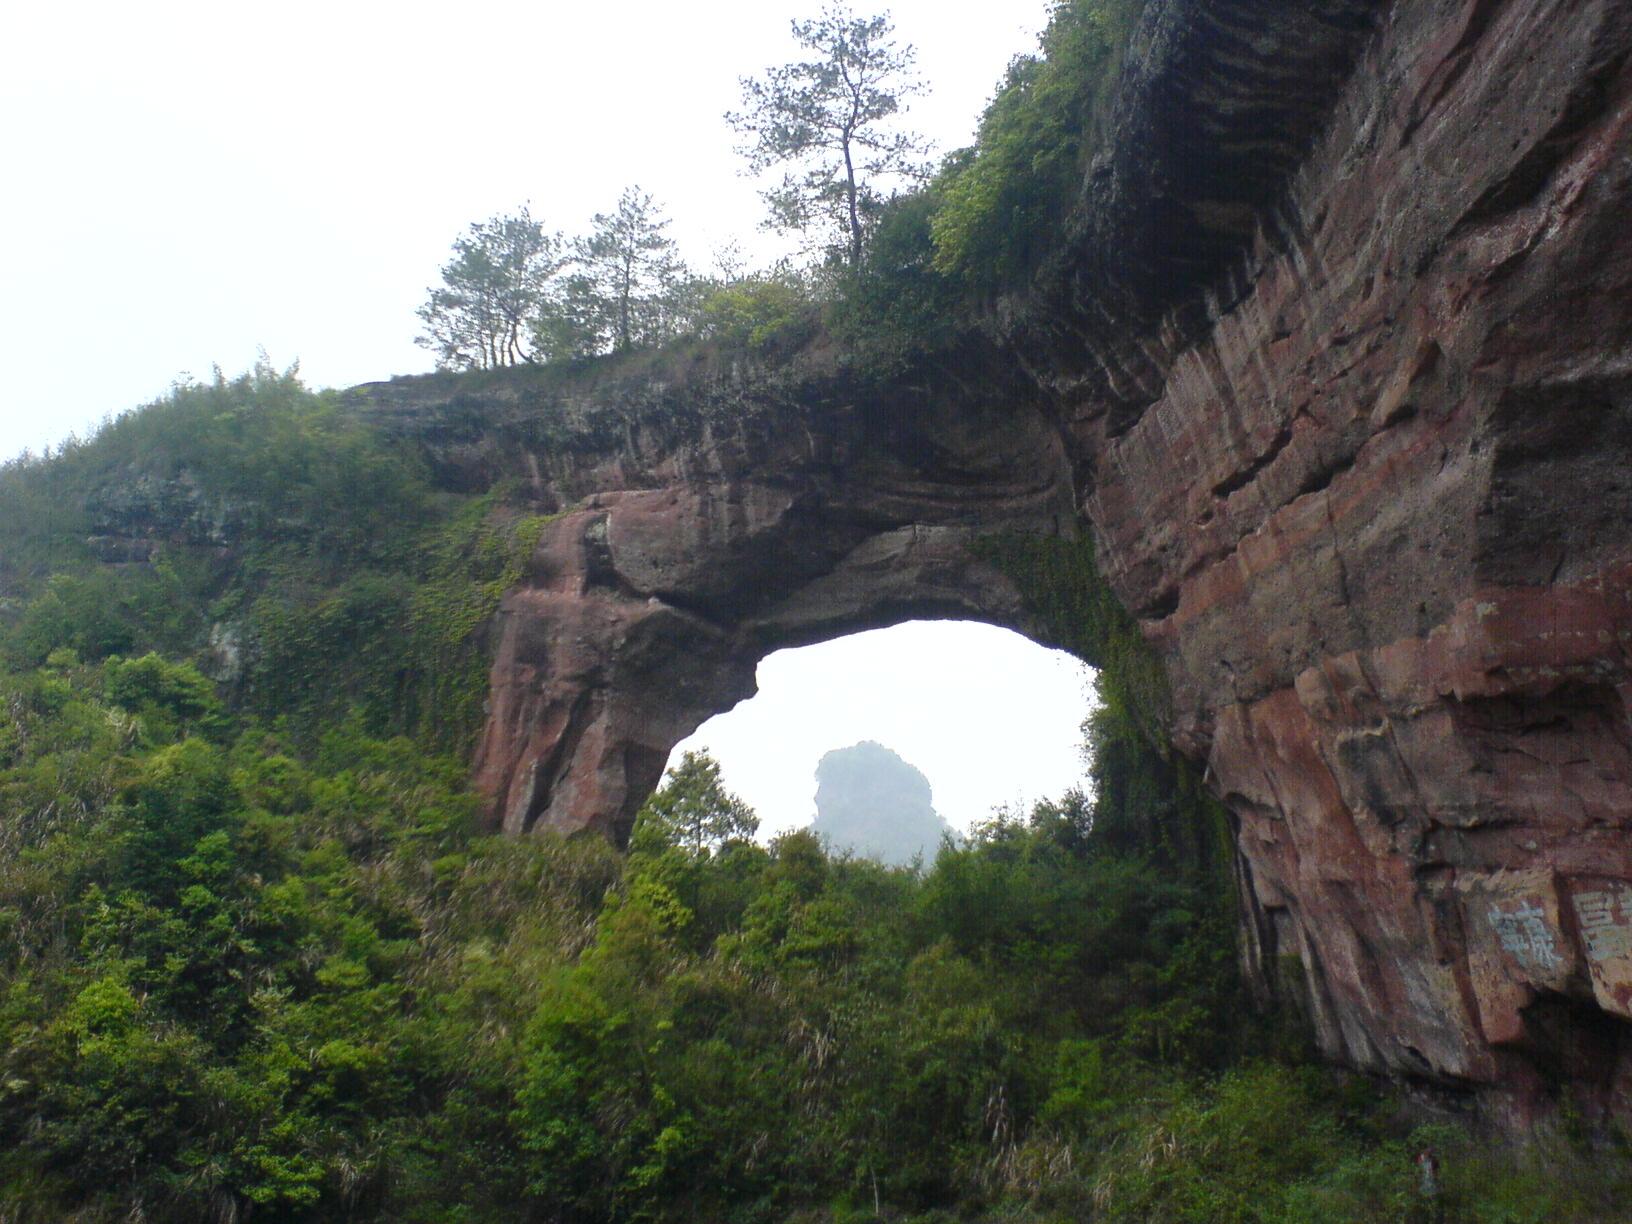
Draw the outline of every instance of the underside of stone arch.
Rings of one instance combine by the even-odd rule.
[[[754,664],[769,650],[920,615],[965,615],[1045,636],[990,549],[1013,534],[1091,535],[1103,574],[1167,668],[1174,745],[1203,768],[1236,823],[1247,959],[1261,979],[1295,956],[1324,1049],[1356,1066],[1485,1090],[1527,1109],[1560,1078],[1586,1088],[1596,1107],[1632,1116],[1632,183],[1632,1],[1605,0],[1150,0],[1061,243],[1031,283],[932,351],[882,369],[855,362],[828,340],[753,363],[700,351],[579,371],[402,380],[355,391],[357,408],[416,438],[451,485],[511,481],[518,500],[556,514],[497,624],[490,714],[476,769],[497,823],[510,830],[600,828],[621,837],[673,742],[752,691]]]
[[[659,483],[593,494],[549,522],[522,585],[506,597],[499,617],[490,714],[477,761],[477,782],[493,802],[493,819],[507,831],[600,829],[626,841],[636,808],[655,787],[671,748],[708,718],[754,693],[756,663],[769,652],[913,619],[957,616],[1024,630],[1033,626],[1018,593],[981,544],[1005,533],[1074,530],[1072,487],[1061,436],[1035,408],[1019,402],[954,418],[931,400],[900,392],[881,402],[846,405],[836,412],[776,422],[763,431],[709,430],[707,440]]]

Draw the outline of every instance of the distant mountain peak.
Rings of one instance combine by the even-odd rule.
[[[950,828],[934,808],[931,785],[923,773],[885,745],[869,740],[825,753],[817,767],[816,817],[810,828],[837,850],[845,851],[900,867],[920,858],[931,863]]]

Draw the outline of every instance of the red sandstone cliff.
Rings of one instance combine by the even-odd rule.
[[[1521,1103],[1559,1070],[1626,1114],[1632,1082],[1624,1020],[1632,1019],[1632,731],[1628,718],[1632,541],[1632,5],[1485,1],[1395,5],[1365,53],[1290,194],[1263,227],[1203,334],[1164,369],[1160,393],[1124,433],[1086,401],[1077,440],[1095,475],[1085,506],[1116,584],[1170,660],[1179,746],[1200,761],[1237,820],[1258,955],[1301,959],[1324,1046],[1358,1065],[1508,1087]]]
[[[993,530],[1093,534],[1109,580],[1168,664],[1177,746],[1204,767],[1236,823],[1249,955],[1265,982],[1277,957],[1297,957],[1323,1047],[1354,1065],[1482,1089],[1522,1114],[1550,1080],[1574,1081],[1588,1105],[1632,1117],[1632,340],[1632,0],[1169,0],[1152,3],[1068,239],[1030,293],[1001,304],[991,327],[900,378],[860,382],[819,351],[774,372],[712,367],[592,382],[414,380],[359,390],[370,410],[424,435],[448,474],[511,471],[540,503],[558,509],[523,585],[505,600],[479,777],[506,829],[603,827],[621,836],[675,741],[752,690],[753,665],[769,650],[922,614],[965,615],[1041,632],[1017,590],[969,546]],[[566,434],[538,430],[542,417],[576,423]]]

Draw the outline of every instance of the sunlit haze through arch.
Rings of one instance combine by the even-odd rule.
[[[869,739],[885,744],[928,776],[938,812],[959,832],[999,807],[1022,808],[1085,784],[1081,726],[1091,710],[1091,670],[1071,655],[1042,647],[1014,632],[970,621],[910,622],[773,654],[759,664],[759,694],[707,723],[675,749],[671,762],[687,749],[706,748],[721,764],[724,783],[757,809],[763,838],[809,823],[814,814],[815,768],[823,753]]]

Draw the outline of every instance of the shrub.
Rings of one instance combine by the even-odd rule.
[[[795,343],[807,334],[815,318],[812,298],[808,287],[792,274],[771,273],[730,281],[711,287],[703,295],[696,311],[695,326],[700,335],[737,347],[760,351],[779,344]]]
[[[1082,171],[1093,146],[1093,124],[1120,66],[1121,57],[1144,0],[1058,0],[1042,40],[1041,55],[1016,58],[981,120],[975,147],[953,158],[936,182],[941,202],[932,219],[935,269],[978,288],[992,288],[1021,278],[1052,245],[1065,212],[1076,202]]]

